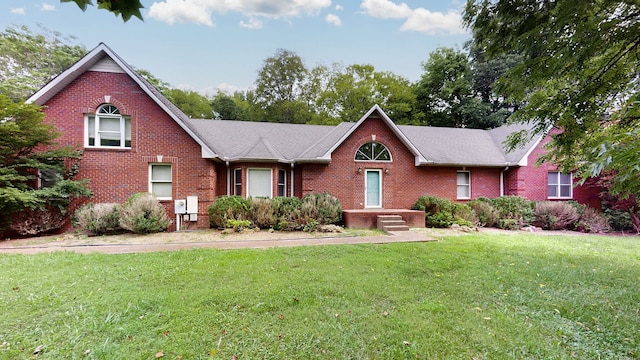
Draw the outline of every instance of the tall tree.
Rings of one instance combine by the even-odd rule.
[[[430,54],[429,58],[423,65],[424,72],[416,87],[416,92],[418,104],[424,115],[424,125],[452,127],[489,128],[499,126],[504,115],[494,116],[488,103],[483,102],[481,98],[477,96],[474,90],[473,73],[469,59],[464,52],[450,48],[439,48]]]
[[[6,229],[15,214],[30,210],[39,213],[55,210],[63,216],[73,196],[88,196],[90,193],[85,183],[71,180],[77,170],[75,161],[81,157],[82,151],[72,148],[58,146],[55,142],[58,133],[53,126],[44,123],[44,114],[38,106],[13,101],[0,93],[0,155],[0,230]],[[38,176],[44,181],[46,186],[38,186]]]
[[[509,94],[513,101],[524,104],[512,115],[514,121],[535,123],[534,135],[546,133],[551,126],[563,130],[560,134],[554,136],[546,159],[560,165],[563,171],[576,171],[581,178],[598,175],[604,170],[614,171],[612,191],[628,194],[640,194],[640,168],[637,161],[637,152],[640,148],[637,129],[640,124],[640,97],[638,93],[640,82],[640,6],[636,0],[614,0],[584,1],[562,0],[548,1],[528,0],[508,1],[468,0],[463,21],[473,31],[475,46],[483,50],[489,59],[509,53],[522,54],[523,62],[510,70],[498,81],[500,93]],[[510,139],[512,148],[528,137],[518,133]]]
[[[210,100],[197,92],[193,91],[177,89],[173,88],[166,91],[165,96],[188,116],[192,118],[203,119],[209,119],[214,118],[213,110],[210,103]]]
[[[79,45],[74,45],[70,42],[75,38],[68,38],[59,33],[43,29],[44,34],[33,34],[27,26],[20,27],[10,26],[0,33],[0,94],[4,94],[14,100],[24,100],[44,85],[54,77],[72,65],[86,53],[86,49]]]
[[[293,51],[278,48],[274,56],[265,59],[263,65],[258,74],[255,93],[258,101],[266,113],[266,121],[290,123],[304,123],[309,120],[310,112],[308,107],[301,99],[308,71],[300,57]]]
[[[371,64],[355,64],[342,69],[335,69],[330,73],[323,90],[319,95],[316,105],[325,111],[328,116],[340,121],[356,121],[374,105],[377,104],[384,108],[391,118],[400,123],[409,123],[415,104],[415,96],[411,88],[409,81],[390,72],[377,72]]]

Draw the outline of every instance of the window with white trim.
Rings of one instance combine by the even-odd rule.
[[[357,150],[355,156],[355,160],[360,161],[392,161],[390,152],[387,147],[383,144],[375,141],[371,141],[364,144]]]
[[[278,172],[278,177],[277,190],[278,196],[286,196],[286,170],[279,169]]]
[[[252,169],[247,169],[247,185],[247,197],[262,197],[269,198],[273,197],[272,186],[273,181],[272,176],[272,169],[258,168]]]
[[[548,199],[572,199],[572,173],[562,173],[557,171],[553,171],[548,173],[548,180],[547,184],[548,188]]]
[[[470,178],[470,171],[457,171],[457,199],[471,199]]]
[[[149,166],[149,192],[155,196],[159,200],[172,200],[172,168],[171,164],[163,163],[151,163]]]
[[[237,168],[235,169],[234,170],[234,195],[241,196],[242,194],[242,170],[241,168]]]
[[[59,170],[55,169],[39,169],[37,176],[37,189],[48,188],[54,186],[58,181],[62,179],[62,174]]]
[[[98,108],[95,114],[87,114],[85,117],[85,147],[131,148],[131,122],[129,117],[122,116],[118,108],[111,104],[104,104]]]

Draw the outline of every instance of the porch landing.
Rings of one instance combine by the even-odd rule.
[[[343,219],[345,227],[352,228],[369,228],[374,229],[378,227],[377,217],[380,215],[400,215],[402,218],[410,228],[425,228],[425,216],[424,211],[403,209],[350,209],[348,210],[343,210]]]

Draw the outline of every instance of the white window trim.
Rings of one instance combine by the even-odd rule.
[[[392,162],[393,158],[391,152],[387,146],[377,141],[369,141],[365,143],[358,147],[354,156],[354,161],[357,162],[363,162],[367,163],[374,162]],[[370,143],[375,143],[380,145],[386,149],[386,151],[389,155],[389,160],[363,159],[357,159],[358,154],[363,146]],[[368,156],[367,154],[362,153],[363,155]]]
[[[153,184],[158,183],[167,183],[171,184],[172,189],[171,193],[173,193],[173,167],[171,163],[149,163],[148,172],[148,177],[149,181],[148,185],[149,193],[153,194]],[[171,171],[171,179],[167,181],[168,180],[160,180],[154,181],[152,178],[152,170],[153,166],[159,166],[157,165],[169,166]],[[172,200],[172,196],[168,197],[163,197],[155,196],[159,200]]]
[[[273,169],[269,168],[247,168],[246,182],[247,186],[246,195],[247,198],[251,197],[252,192],[251,185],[251,172],[255,170],[256,171],[265,171],[266,173],[267,169],[270,173],[269,180],[269,198],[273,198]]]
[[[573,173],[563,173],[559,171],[549,171],[547,178],[547,199],[561,199],[568,200],[573,199]],[[549,196],[549,186],[553,186],[548,181],[550,174],[556,174],[557,183],[555,184],[557,196]],[[560,184],[560,174],[570,175],[570,184]],[[569,185],[569,196],[561,196],[561,186],[566,186]]]
[[[242,168],[234,168],[233,177],[233,195],[240,196],[242,195]],[[239,173],[240,175],[240,180],[238,183],[238,178],[237,174]],[[239,184],[240,188],[239,194],[237,190]]]
[[[277,182],[277,186],[278,196],[287,196],[287,174],[286,170],[282,169],[278,169],[277,173],[278,175]],[[283,183],[280,183],[280,173],[284,174],[284,178]],[[280,186],[282,185],[283,187],[282,195],[279,195]]]
[[[383,185],[382,182],[383,181],[382,174],[382,169],[365,169],[364,173],[365,175],[365,190],[364,195],[365,199],[365,208],[382,208],[383,203],[382,192]],[[379,204],[371,205],[368,202],[368,198],[367,194],[369,185],[368,183],[368,179],[367,172],[378,172],[378,194]]]
[[[456,172],[456,198],[462,200],[466,200],[471,199],[471,176],[470,171],[466,170],[460,170]],[[466,173],[468,176],[468,184],[460,184],[458,181],[458,174],[461,173]],[[462,186],[464,186],[468,188],[468,194],[470,194],[466,197],[460,197],[459,195],[458,188]]]
[[[129,126],[131,126],[130,118],[126,117],[121,114],[100,114],[99,111],[104,106],[114,106],[110,104],[104,104],[97,109],[95,114],[85,114],[84,125],[84,143],[86,148],[99,148],[122,149],[130,149],[132,146],[126,146],[126,123],[129,122]],[[108,146],[100,145],[101,140],[99,128],[100,128],[100,118],[105,119],[118,119],[120,124],[120,146]],[[93,116],[94,122],[94,131],[93,135],[94,141],[94,145],[89,145],[89,118]]]

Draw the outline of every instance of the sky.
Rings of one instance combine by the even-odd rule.
[[[0,5],[0,27],[3,31],[10,26],[27,26],[34,33],[56,32],[72,38],[71,43],[91,50],[102,41],[134,68],[145,70],[174,87],[212,95],[219,91],[231,92],[252,88],[265,59],[274,56],[279,48],[294,51],[308,68],[336,63],[346,66],[354,64],[372,64],[376,71],[392,72],[415,83],[423,73],[422,64],[437,47],[462,48],[471,35],[460,23],[465,0],[264,0],[142,0],[144,22],[134,17],[125,23],[111,13],[90,5],[84,13],[74,2],[62,3],[58,0],[1,0]]]

